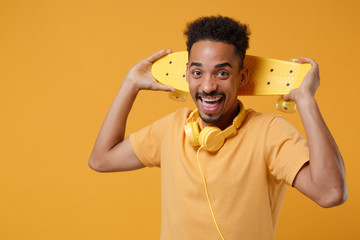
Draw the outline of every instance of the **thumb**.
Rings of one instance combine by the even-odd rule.
[[[295,95],[294,91],[296,91],[296,89],[292,89],[290,92],[284,95],[283,94],[283,99],[286,101],[292,101],[296,100],[294,98],[294,93]]]
[[[286,94],[282,96],[285,101],[289,101],[290,99],[289,95],[291,93]]]

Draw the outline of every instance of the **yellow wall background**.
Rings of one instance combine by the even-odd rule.
[[[144,169],[132,172],[103,174],[88,169],[87,162],[103,119],[129,68],[137,62],[162,48],[171,48],[175,51],[185,50],[185,40],[182,34],[186,23],[202,15],[219,14],[230,16],[250,25],[252,32],[249,54],[285,60],[305,56],[314,58],[320,65],[321,86],[316,96],[327,123],[339,145],[346,164],[349,193],[348,201],[342,206],[330,209],[323,209],[293,189],[289,188],[278,224],[276,235],[277,240],[298,239],[358,239],[358,225],[360,193],[359,114],[358,108],[360,85],[359,75],[360,5],[357,0],[306,0],[296,1],[276,0],[272,1],[260,0],[204,1],[200,0],[166,1],[157,0],[149,1],[92,1],[0,0],[0,7],[0,172],[0,239],[159,239],[160,225],[160,169]],[[168,99],[166,93],[142,92],[135,103],[128,122],[128,134],[179,108],[192,105],[190,98],[184,103],[178,103]],[[274,111],[276,97],[243,97],[245,106],[264,112]],[[298,113],[284,116],[304,134]]]

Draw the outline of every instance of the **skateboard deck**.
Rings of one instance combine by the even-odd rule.
[[[296,62],[279,60],[261,57],[246,55],[244,61],[243,65],[249,67],[249,77],[248,82],[239,89],[238,95],[282,95],[286,94],[291,90],[300,86],[305,76],[311,68],[311,64],[306,63],[302,64]],[[170,93],[170,97],[176,100],[184,101],[189,90],[188,84],[186,80],[186,71],[188,59],[188,55],[187,51],[182,51],[169,54],[158,60],[152,65],[152,74],[156,80],[163,84],[173,86],[177,91],[174,93]],[[287,111],[289,107],[284,107],[283,111]]]
[[[243,65],[249,67],[249,77],[248,81],[244,86],[240,88],[239,95],[283,95],[288,93],[291,89],[298,88],[306,74],[311,68],[311,64],[301,64],[294,62],[284,61],[273,59],[254,56],[246,55]],[[185,51],[172,53],[160,59],[153,64],[152,73],[156,80],[163,84],[169,85],[180,91],[189,92],[189,90],[185,75],[188,59],[188,53]]]

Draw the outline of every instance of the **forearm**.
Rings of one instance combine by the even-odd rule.
[[[309,146],[310,157],[309,168],[309,176],[313,190],[320,199],[319,201],[328,201],[321,199],[322,197],[337,199],[334,201],[341,201],[338,199],[345,199],[347,194],[345,175],[345,167],[341,155],[333,137],[332,136],[321,114],[316,101],[313,97],[306,97],[297,103],[299,112],[301,117],[306,134]]]

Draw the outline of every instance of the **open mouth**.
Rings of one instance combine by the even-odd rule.
[[[212,95],[204,94],[197,94],[197,98],[199,101],[200,99],[199,104],[202,109],[203,110],[208,113],[213,113],[218,111],[221,105],[225,98],[225,94],[221,93],[218,93],[214,94],[210,94]]]

